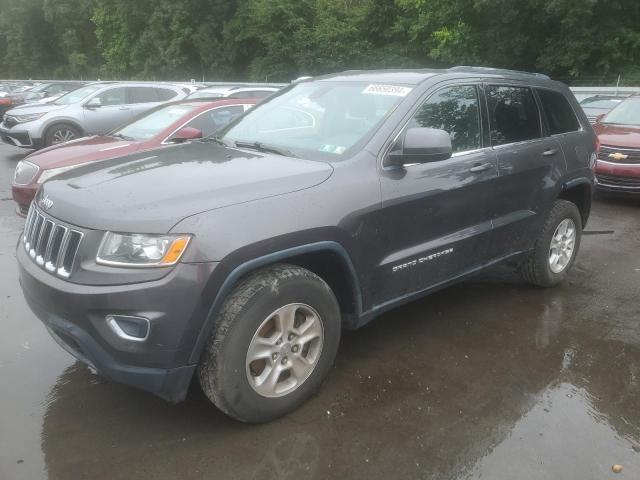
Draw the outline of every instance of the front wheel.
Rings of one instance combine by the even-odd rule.
[[[81,137],[81,132],[75,127],[71,125],[67,124],[58,124],[49,128],[45,136],[45,147],[58,144],[67,142],[75,139]]]
[[[341,327],[339,306],[331,289],[320,277],[305,269],[296,266],[280,264],[252,273],[239,284],[226,301],[221,311],[198,368],[199,381],[206,396],[220,409],[236,419],[247,422],[266,422],[292,411],[316,392],[332,366],[339,345]]]
[[[557,200],[552,208],[541,232],[534,245],[533,249],[521,265],[520,269],[523,279],[537,286],[548,287],[554,286],[563,281],[574,262],[580,245],[582,232],[582,222],[579,210],[574,203],[564,200]]]

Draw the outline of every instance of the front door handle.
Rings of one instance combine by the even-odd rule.
[[[483,163],[485,164],[479,163],[477,163],[468,170],[471,172],[480,172],[488,170],[493,168],[493,164],[491,163]]]
[[[127,107],[119,107],[120,110],[128,110],[131,108]]]
[[[558,149],[554,148],[548,148],[550,149],[546,149],[543,153],[543,156],[551,156],[555,155],[558,151]]]

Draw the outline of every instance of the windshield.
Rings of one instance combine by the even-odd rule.
[[[588,98],[582,101],[581,105],[588,108],[593,108],[612,109],[623,101],[623,99],[608,98],[604,98],[592,97],[593,98]]]
[[[627,125],[640,125],[640,96],[626,99],[605,116],[602,123],[607,123]]]
[[[153,137],[190,112],[199,107],[195,105],[169,105],[156,110],[113,132],[113,134],[120,135],[126,138],[130,138],[138,140],[145,140]]]
[[[229,126],[221,137],[222,142],[233,145],[237,141],[245,145],[249,143],[263,144],[290,152],[299,157],[312,159],[325,160],[337,159],[362,140],[366,138],[409,92],[412,88],[395,85],[380,85],[361,82],[332,82],[322,81],[299,84],[282,94],[274,97],[254,109]]]
[[[102,85],[89,86],[81,87],[66,94],[57,99],[54,103],[56,105],[68,105],[82,101],[85,98],[103,87]]]

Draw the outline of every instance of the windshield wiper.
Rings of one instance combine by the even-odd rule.
[[[126,136],[120,133],[115,133],[108,135],[115,138],[119,138],[126,141],[131,141],[136,140],[132,137]]]
[[[283,156],[287,156],[297,158],[299,157],[289,150],[285,149],[275,146],[256,141],[257,142],[243,141],[235,141],[235,146],[240,148],[244,148],[251,149],[267,153],[272,153]]]
[[[213,136],[208,136],[203,138],[198,141],[203,142],[213,142],[225,147],[226,147],[230,146],[225,142],[220,137],[216,135],[211,135]]]

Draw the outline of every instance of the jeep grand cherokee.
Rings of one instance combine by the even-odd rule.
[[[543,75],[460,66],[449,70],[351,71],[294,83],[230,124],[215,137],[117,158],[75,169],[44,183],[31,207],[17,252],[21,282],[27,301],[61,346],[109,379],[147,390],[171,401],[182,401],[194,374],[208,398],[230,416],[250,423],[270,420],[293,410],[317,391],[335,359],[342,328],[357,328],[385,311],[456,282],[499,262],[517,263],[525,280],[546,288],[564,280],[574,262],[590,209],[597,136],[567,87]]]

